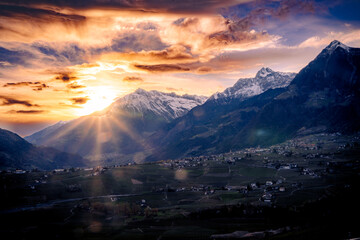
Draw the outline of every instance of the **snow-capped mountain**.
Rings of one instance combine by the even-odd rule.
[[[157,134],[155,141],[158,146],[147,160],[172,159],[190,156],[209,155],[247,147],[268,146],[281,142],[296,136],[324,132],[350,134],[360,132],[360,48],[349,47],[337,41],[333,41],[312,61],[299,72],[287,87],[282,88],[270,89],[245,101],[232,101],[224,102],[208,101],[204,104],[193,109],[186,115],[174,121],[171,128]],[[272,76],[276,78],[272,71],[267,69],[261,69],[256,76],[256,86],[264,86],[262,81]],[[235,95],[238,83],[244,83],[240,80],[236,85],[221,94]],[[201,114],[192,114],[200,111]],[[288,85],[286,80],[283,85]],[[242,92],[244,88],[239,88]]]
[[[254,78],[242,78],[237,81],[233,86],[226,89],[222,92],[216,93],[209,98],[209,101],[217,100],[226,101],[230,99],[237,98],[241,100],[244,100],[248,98],[262,93],[269,89],[281,88],[289,85],[292,80],[296,75],[296,73],[280,72],[276,72],[269,68],[261,68],[257,73]]]
[[[330,55],[331,54],[339,47],[346,51],[348,53],[349,53],[351,48],[348,46],[336,40],[333,41],[323,50],[321,54],[322,54],[326,53]]]
[[[29,142],[52,147],[65,151],[78,154],[97,161],[116,161],[125,163],[127,162],[140,161],[144,157],[138,157],[148,152],[151,147],[151,142],[147,142],[146,138],[155,132],[160,130],[173,119],[183,116],[194,107],[200,105],[206,101],[206,97],[187,95],[180,96],[174,93],[165,93],[157,91],[148,91],[139,89],[134,92],[122,97],[117,100],[107,108],[102,111],[78,118],[68,122],[60,122],[34,134],[26,138]]]
[[[189,95],[183,95],[181,96],[174,93],[165,93],[154,90],[148,91],[139,88],[134,92],[123,97],[119,99],[110,106],[107,114],[111,114],[120,111],[124,111],[143,114],[150,113],[154,115],[160,116],[169,121],[182,116],[186,114],[190,110],[196,106],[203,104],[208,98],[203,96]]]

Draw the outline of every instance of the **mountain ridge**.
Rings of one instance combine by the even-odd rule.
[[[274,71],[267,67],[263,67],[256,73],[255,77],[251,78],[240,78],[233,86],[226,89],[222,92],[213,94],[207,101],[217,101],[220,103],[225,103],[232,99],[237,98],[240,100],[244,100],[248,98],[262,93],[270,89],[280,88],[288,86],[294,77],[295,77],[296,73],[284,72],[280,72]]]
[[[111,159],[121,158],[124,163],[136,161],[140,161],[150,148],[149,144],[144,139],[175,118],[182,116],[195,106],[203,103],[208,98],[200,96],[186,95],[181,96],[174,93],[163,93],[155,90],[149,91],[138,89],[136,91],[123,97],[118,99],[105,110],[75,119],[65,124],[59,123],[32,135],[25,138],[31,142],[41,145],[54,147],[62,151],[66,151],[86,157],[92,161],[111,161]]]
[[[85,162],[84,159],[77,155],[71,154],[57,150],[52,148],[40,147],[36,147],[22,138],[17,134],[7,130],[0,128],[0,168],[3,169],[15,168],[24,169],[29,169],[37,168],[45,170],[49,170],[57,168],[74,167],[78,167],[85,166]]]
[[[225,104],[221,105],[207,101],[204,105],[194,108],[186,115],[178,119],[165,130],[155,135],[157,145],[152,156],[149,156],[148,161],[155,160],[218,153],[254,146],[267,146],[281,142],[293,137],[300,132],[314,128],[329,132],[338,132],[348,133],[360,131],[360,109],[359,105],[360,99],[360,49],[348,47],[335,40],[327,47],[312,61],[299,72],[288,86],[284,88],[270,89],[260,94],[241,101],[235,98]]]

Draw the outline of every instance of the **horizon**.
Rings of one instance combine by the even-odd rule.
[[[39,0],[20,3],[2,0],[0,14],[0,116],[0,127],[14,132],[22,136],[27,136],[59,121],[68,121],[106,108],[117,99],[140,88],[148,91],[173,92],[179,95],[184,94],[210,96],[231,86],[240,78],[252,77],[264,66],[280,72],[298,72],[319,54],[322,49],[335,39],[351,47],[360,47],[360,19],[355,10],[359,3],[355,1],[337,1],[330,4],[323,0],[305,1],[225,1],[217,2],[204,0],[200,4],[184,2],[173,2],[172,6],[164,2],[156,3],[151,1],[133,4],[90,1],[86,4],[76,4],[66,1],[49,2]]]

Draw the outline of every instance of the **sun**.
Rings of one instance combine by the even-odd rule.
[[[97,111],[100,111],[104,109],[110,105],[115,99],[117,97],[116,94],[111,88],[107,87],[95,87],[91,89],[88,89],[87,94],[87,96],[89,99],[86,103],[82,105],[82,107],[76,110],[76,115],[81,116],[88,115]]]

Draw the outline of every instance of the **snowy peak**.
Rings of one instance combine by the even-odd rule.
[[[339,41],[335,40],[331,42],[326,48],[327,50],[331,50],[330,51],[335,49],[339,47],[344,49],[348,51],[349,49],[349,47]]]
[[[263,77],[262,78],[266,77],[274,72],[273,70],[267,67],[267,68],[264,67],[262,68],[257,72],[256,77],[257,78]]]
[[[347,46],[339,41],[335,40],[333,41],[322,51],[330,54],[333,53],[336,49],[340,48],[346,51],[347,52],[349,52],[350,48],[350,47]]]
[[[119,111],[126,111],[138,114],[145,114],[150,113],[156,116],[162,117],[168,121],[180,117],[184,115],[190,110],[195,107],[202,104],[206,101],[207,97],[192,95],[183,95],[181,96],[174,93],[165,93],[154,90],[148,91],[140,88],[136,90],[136,91],[121,98],[111,105],[108,113],[115,113]]]
[[[277,72],[267,67],[267,68],[264,67],[259,70],[254,78],[243,78],[238,80],[233,86],[228,88],[224,91],[220,93],[216,93],[209,98],[210,101],[214,100],[218,100],[225,101],[236,98],[237,99],[244,100],[248,98],[262,93],[269,89],[281,88],[288,86],[296,74],[295,73]]]

